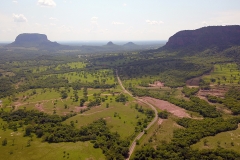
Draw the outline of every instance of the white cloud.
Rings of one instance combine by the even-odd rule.
[[[128,5],[126,4],[125,2],[123,5],[124,7]]]
[[[55,7],[56,6],[56,2],[55,4],[54,0],[38,0],[38,4],[41,6],[51,7]]]
[[[22,14],[13,14],[14,23],[15,22],[27,22],[28,21],[26,17]]]
[[[55,21],[59,19],[52,17],[50,17],[49,20],[55,20]]]
[[[51,26],[55,26],[57,24],[54,23],[50,23]]]
[[[123,25],[124,23],[123,22],[119,22],[113,21],[112,24],[115,25]]]
[[[163,21],[159,21],[151,20],[153,21],[149,20],[146,20],[146,24],[147,23],[151,25],[155,25],[162,24],[165,23]]]
[[[98,25],[98,17],[92,17],[91,19],[91,23],[97,25]]]
[[[11,1],[16,4],[19,2],[16,0]]]

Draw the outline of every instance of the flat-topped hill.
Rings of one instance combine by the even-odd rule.
[[[166,49],[175,49],[191,47],[202,48],[215,47],[224,48],[235,45],[240,45],[240,26],[238,25],[235,25],[231,26],[214,26],[204,27],[199,29],[193,30],[186,30],[180,31],[175,34],[169,38],[168,42],[166,44],[163,48]]]
[[[8,47],[38,47],[36,48],[41,47],[41,48],[44,47],[54,47],[59,46],[61,45],[56,42],[53,42],[49,41],[46,35],[45,34],[31,33],[25,33],[18,35],[13,43],[9,44]]]

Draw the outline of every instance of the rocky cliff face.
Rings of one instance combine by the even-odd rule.
[[[235,25],[233,26],[214,26],[204,27],[199,29],[193,30],[186,30],[178,32],[172,36],[170,37],[168,41],[164,47],[166,49],[176,49],[190,47],[204,48],[213,47],[218,47],[223,48],[228,47],[234,45],[240,45],[240,27],[239,25]]]
[[[14,43],[18,44],[25,43],[37,43],[50,42],[47,38],[47,36],[43,34],[37,34],[23,33],[25,34],[21,34],[17,36]]]

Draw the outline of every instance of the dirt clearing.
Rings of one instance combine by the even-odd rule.
[[[187,112],[186,114],[186,110],[177,106],[166,101],[161,100],[149,97],[145,97],[141,98],[145,101],[147,101],[149,103],[162,110],[166,110],[176,116],[181,118],[186,117],[190,118],[190,116]]]
[[[164,87],[164,83],[163,83],[159,81],[155,81],[154,84],[149,84],[150,87]]]

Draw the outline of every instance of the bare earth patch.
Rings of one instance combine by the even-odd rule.
[[[155,81],[154,84],[149,84],[150,87],[164,87],[164,83],[163,83],[159,81]]]
[[[164,120],[160,118],[159,117],[158,124],[159,125],[161,125]]]
[[[41,102],[40,104],[38,103],[36,104],[35,105],[36,109],[42,112],[44,111],[43,104]]]
[[[82,106],[84,107],[75,106],[77,107],[73,107],[75,108],[74,111],[78,113],[82,110],[87,108],[87,106]]]
[[[216,96],[219,97],[223,98],[225,94],[227,91],[227,89],[223,88],[212,88],[214,89],[206,90],[200,90],[197,95],[200,97],[198,98],[205,97],[208,95]]]
[[[179,107],[166,101],[161,100],[149,97],[143,97],[142,99],[153,105],[162,110],[166,110],[176,116],[182,118],[182,117],[186,117],[190,118],[190,115],[187,113],[185,109]]]

